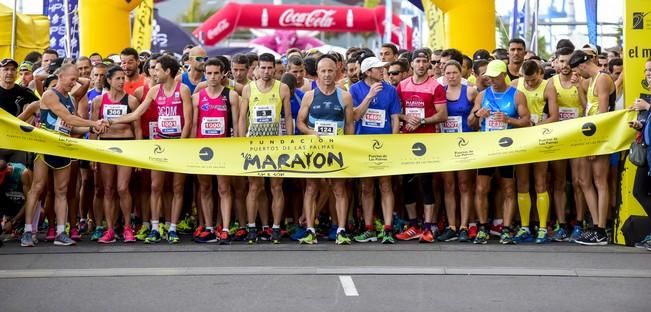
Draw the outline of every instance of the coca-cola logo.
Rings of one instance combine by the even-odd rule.
[[[221,20],[215,27],[215,28],[208,30],[207,34],[207,38],[208,40],[212,40],[222,33],[224,31],[230,27],[229,21],[225,20]]]
[[[291,8],[284,11],[281,15],[279,21],[280,26],[310,27],[313,28],[328,28],[335,25],[333,16],[337,12],[334,10],[317,9],[310,12],[297,13],[294,9]]]

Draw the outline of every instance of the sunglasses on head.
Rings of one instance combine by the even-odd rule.
[[[388,72],[388,75],[391,76],[395,76],[400,74],[402,72],[398,71],[392,71]]]

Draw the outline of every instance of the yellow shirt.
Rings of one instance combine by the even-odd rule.
[[[589,85],[587,92],[587,99],[586,116],[591,116],[599,114],[599,97],[595,95],[595,90],[596,83],[598,79],[603,73],[598,73],[596,77],[593,78]],[[609,75],[607,77],[612,80]]]
[[[250,89],[249,104],[249,127],[248,136],[276,136],[280,134],[280,130],[279,126],[281,113],[283,106],[282,99],[280,95],[280,89],[281,83],[275,79],[271,90],[264,93],[257,88],[255,81],[249,83]]]
[[[527,104],[529,111],[531,115],[531,120],[534,125],[542,121],[547,117],[544,110],[546,103],[544,96],[544,92],[547,85],[548,80],[544,80],[533,90],[529,90],[525,87],[525,83],[524,78],[520,78],[518,81],[517,89],[524,94],[527,100]]]
[[[560,79],[560,75],[556,75],[552,78],[552,82],[556,90],[557,99],[559,107],[559,120],[567,120],[576,118],[584,116],[584,109],[582,105],[580,99],[577,86],[572,86],[569,88],[564,88],[561,83]]]

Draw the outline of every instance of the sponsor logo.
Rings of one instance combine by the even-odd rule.
[[[107,149],[110,150],[112,152],[120,154],[124,152],[123,151],[121,148],[117,147],[111,147]]]
[[[466,139],[462,137],[458,137],[458,147],[463,147],[468,145],[469,143],[469,141],[465,140]]]
[[[224,31],[228,29],[230,27],[230,23],[226,20],[221,20],[214,28],[207,31],[207,38],[208,40],[212,40],[218,36]]]
[[[243,170],[247,172],[256,173],[283,172],[289,172],[311,174],[317,174],[337,172],[345,169],[345,161],[342,152],[306,152],[304,153],[284,153],[274,157],[268,154],[262,154],[256,155],[248,153],[242,153],[241,156],[243,159]]]
[[[548,135],[552,133],[553,131],[552,129],[548,128],[543,128],[542,134],[544,135]]]
[[[425,145],[423,143],[417,142],[412,145],[412,152],[414,155],[419,157],[424,155],[426,153],[427,149]]]
[[[335,24],[333,16],[337,12],[334,10],[317,9],[309,12],[298,13],[292,8],[291,8],[284,11],[281,15],[279,21],[280,26],[308,27],[313,28],[328,28],[334,26]]]
[[[156,154],[161,154],[165,152],[165,149],[160,146],[161,145],[156,144],[153,151],[155,155]]]
[[[377,140],[373,140],[373,142],[372,146],[373,150],[378,150],[382,148],[383,146],[383,144]]]
[[[204,161],[209,161],[213,158],[214,154],[213,150],[211,148],[207,147],[203,147],[199,152],[199,158]]]
[[[499,139],[498,143],[500,146],[505,148],[511,146],[513,143],[513,139],[509,137],[501,137],[503,138]]]
[[[20,125],[20,129],[24,132],[29,133],[33,131],[34,129],[34,127],[30,125]]]
[[[586,122],[588,123],[583,124],[582,128],[582,132],[584,135],[589,137],[595,134],[597,129],[597,128],[595,124],[591,122]]]
[[[633,12],[633,17],[632,29],[637,30],[641,30],[645,29],[645,19],[648,14],[649,16],[649,12]]]

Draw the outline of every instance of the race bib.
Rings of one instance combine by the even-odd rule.
[[[223,117],[204,117],[201,121],[201,135],[208,136],[222,136],[225,132],[225,122]]]
[[[314,130],[320,135],[327,136],[332,136],[337,135],[338,128],[336,122],[328,121],[316,121]]]
[[[405,112],[407,116],[408,115],[413,115],[421,119],[425,118],[425,109],[423,108],[413,108],[407,107]]]
[[[158,121],[158,128],[161,134],[166,135],[177,134],[181,134],[181,127],[180,116],[159,116]]]
[[[15,191],[7,191],[9,192],[5,192],[5,194],[6,198],[16,203],[17,202],[23,202],[25,201],[25,197],[24,193]]]
[[[366,127],[377,128],[384,128],[385,126],[386,111],[377,109],[373,109],[369,108],[366,112],[362,119],[362,126]]]
[[[66,135],[70,135],[72,130],[72,126],[66,123],[63,119],[59,118],[57,118],[57,120],[55,124],[54,130],[61,133]]]
[[[559,107],[559,120],[564,121],[562,120],[567,120],[574,119],[579,117],[579,112],[578,108]]]
[[[489,131],[495,131],[504,130],[508,128],[508,124],[505,122],[497,121],[494,116],[495,115],[491,115],[485,120],[486,126],[486,130]]]
[[[253,109],[253,123],[273,123],[276,115],[275,112],[275,107],[273,106],[254,106]]]
[[[109,105],[104,105],[103,108],[103,115],[106,119],[110,120],[115,119],[122,116],[127,114],[127,105],[115,104],[111,104]]]
[[[446,133],[458,133],[462,132],[462,117],[460,116],[448,116],[448,118],[445,122],[441,124],[441,132]]]
[[[157,131],[157,122],[153,121],[152,121],[148,123],[149,134],[149,138],[152,139],[153,139],[156,137]]]
[[[283,117],[281,117],[279,128],[280,130],[280,134],[283,135],[288,135],[286,127],[285,118]],[[296,127],[296,123],[295,119],[292,119],[294,127],[295,129]]]

